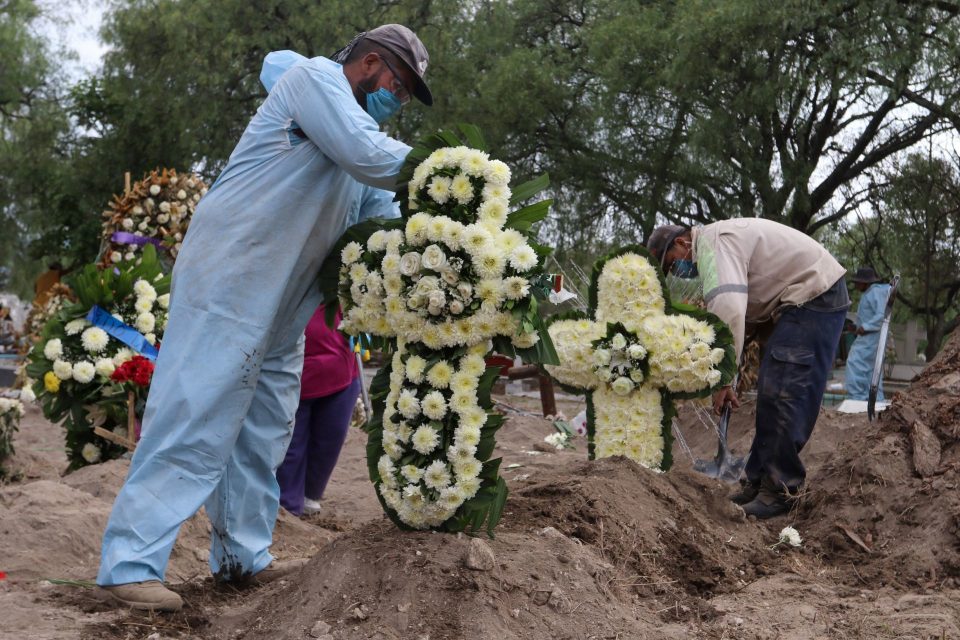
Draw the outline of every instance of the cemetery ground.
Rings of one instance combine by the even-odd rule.
[[[127,461],[111,461],[66,475],[61,432],[32,407],[22,422],[12,467],[18,478],[0,488],[0,571],[0,639],[78,639],[93,640],[188,638],[237,639],[577,639],[960,639],[960,336],[955,335],[933,362],[877,421],[824,409],[804,457],[809,473],[807,486],[793,514],[766,522],[749,521],[727,498],[733,488],[692,472],[690,457],[675,443],[675,467],[666,474],[652,473],[621,457],[587,463],[585,440],[574,439],[576,449],[557,451],[542,441],[554,428],[537,415],[539,400],[520,396],[496,396],[508,419],[497,438],[511,495],[495,537],[400,532],[385,519],[367,476],[363,432],[352,429],[320,514],[300,520],[282,512],[276,527],[274,553],[279,558],[311,558],[305,570],[289,579],[259,588],[215,587],[207,569],[208,525],[202,513],[185,523],[172,556],[166,578],[187,603],[180,614],[154,614],[114,609],[99,590],[88,585],[96,573],[101,535],[114,497],[126,473]],[[716,439],[687,405],[679,420],[695,456],[712,457]],[[734,451],[743,454],[752,437],[753,406],[749,400],[735,415],[730,430]],[[799,548],[776,544],[781,527],[793,525],[804,539]],[[577,400],[560,400],[560,409],[570,417],[582,406]]]

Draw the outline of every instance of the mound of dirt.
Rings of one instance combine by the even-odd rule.
[[[475,638],[688,637],[684,622],[714,619],[718,614],[704,597],[737,589],[780,558],[764,543],[765,530],[745,520],[727,500],[725,488],[688,472],[655,474],[623,458],[581,462],[543,473],[537,482],[512,493],[495,540],[429,533],[401,533],[384,521],[347,533],[322,550],[299,576],[262,600],[254,612],[217,631],[224,637],[259,638],[302,638],[311,633],[320,638]],[[493,560],[486,566],[476,560],[491,555]]]
[[[48,480],[43,480],[20,485],[14,485],[0,489],[0,548],[3,558],[3,568],[12,582],[51,578],[86,579],[96,572],[99,560],[100,539],[109,514],[109,504],[74,488]]]
[[[960,333],[955,333],[937,357],[905,391],[897,394],[879,420],[871,424],[863,418],[858,435],[836,442],[836,449],[810,479],[809,489],[797,509],[798,527],[806,528],[808,540],[831,564],[848,567],[847,580],[850,584],[889,584],[897,587],[926,588],[946,585],[957,586],[960,573],[960,441]]]

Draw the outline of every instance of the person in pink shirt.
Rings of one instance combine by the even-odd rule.
[[[346,338],[336,330],[327,326],[324,320],[324,306],[320,305],[305,329],[306,344],[301,383],[300,403],[296,413],[293,435],[284,459],[277,471],[277,479],[281,490],[280,505],[297,516],[319,510],[319,503],[336,463],[347,434],[351,417],[360,391],[361,380],[356,358]],[[341,320],[338,312],[337,323]]]

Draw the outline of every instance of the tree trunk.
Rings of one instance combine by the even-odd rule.
[[[942,319],[929,319],[927,329],[927,344],[924,352],[927,363],[932,361],[940,349],[940,346],[943,340],[944,330],[944,323]]]

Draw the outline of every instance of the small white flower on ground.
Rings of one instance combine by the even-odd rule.
[[[162,188],[158,185],[155,184],[150,186],[149,190],[150,194],[154,196],[159,195],[161,189]]]
[[[782,529],[779,535],[779,541],[794,547],[798,547],[802,545],[802,540],[800,534],[795,528],[789,526]]]
[[[545,436],[544,441],[548,444],[558,449],[562,449],[566,446],[568,439],[566,435],[560,432],[556,432]]]
[[[93,464],[99,461],[101,457],[101,449],[92,443],[87,443],[82,447],[81,454],[82,458],[88,463]]]

